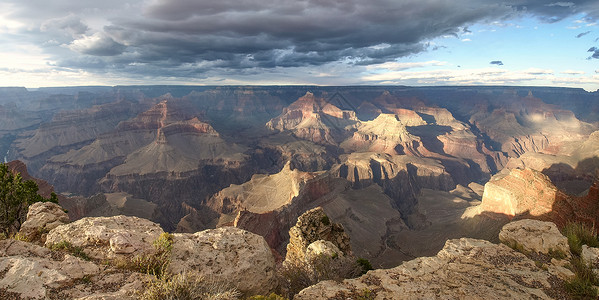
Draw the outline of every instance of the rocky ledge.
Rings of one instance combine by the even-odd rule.
[[[44,204],[31,207],[26,224],[30,222],[26,232],[36,232],[48,230],[44,247],[28,242],[12,239],[0,240],[0,299],[135,299],[156,280],[151,274],[192,274],[193,278],[202,278],[238,291],[246,295],[262,294],[275,290],[277,282],[275,276],[275,262],[271,250],[261,236],[234,227],[207,230],[193,234],[165,234],[158,224],[140,218],[124,216],[85,218],[72,223],[60,225],[66,216],[57,206]],[[27,239],[28,235],[20,234],[20,239]]]
[[[185,274],[239,291],[243,297],[268,294],[281,288],[273,254],[263,237],[238,228],[226,227],[187,234],[167,234],[156,224],[144,219],[123,216],[88,218],[69,223],[59,206],[40,204],[31,208],[26,232],[49,231],[45,237],[45,247],[29,242],[12,239],[0,240],[0,299],[138,299],[143,291],[152,290],[152,283],[173,276]],[[572,272],[576,258],[587,265],[593,273],[599,265],[599,249],[583,245],[580,254],[571,254],[567,240],[552,222],[526,219],[509,223],[502,228],[499,238],[505,244],[494,244],[488,241],[466,238],[448,240],[437,256],[417,258],[390,269],[372,270],[358,278],[335,281],[323,281],[302,290],[292,299],[568,299],[564,285],[577,276]],[[321,208],[316,208],[299,217],[296,225],[290,231],[291,238],[283,266],[288,268],[296,262],[308,262],[323,255],[330,258],[345,257],[349,262],[354,260],[347,235],[341,225],[331,222]],[[138,268],[153,261],[161,262],[158,269]],[[26,239],[28,235],[20,234],[20,239]],[[35,239],[35,243],[41,244],[43,240]]]
[[[303,290],[293,299],[477,299],[569,299],[563,287],[565,281],[575,276],[568,268],[569,264],[566,260],[550,257],[559,251],[565,250],[564,255],[570,255],[566,238],[560,234],[553,223],[533,220],[523,220],[506,224],[499,237],[523,252],[519,252],[503,244],[494,244],[487,241],[468,238],[448,240],[443,248],[436,256],[419,258],[406,262],[396,268],[373,270],[358,278],[345,280],[341,282],[324,281]],[[588,262],[596,262],[598,249],[584,246]]]

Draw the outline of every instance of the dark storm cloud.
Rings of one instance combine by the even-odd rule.
[[[446,1],[438,0],[373,0],[367,1],[351,0],[156,0],[152,2],[119,0],[55,0],[51,2],[38,0],[4,0],[11,5],[10,17],[34,25],[21,34],[29,34],[31,41],[39,45],[56,60],[59,67],[134,73],[151,76],[158,75],[175,76],[200,73],[217,68],[224,70],[243,72],[258,68],[318,66],[333,62],[363,65],[380,63],[424,51],[434,50],[436,46],[428,46],[428,40],[441,36],[457,36],[470,32],[468,26],[478,22],[502,21],[523,14],[534,15],[550,23],[575,14],[585,13],[592,20],[599,16],[599,2],[587,0],[563,2],[548,2],[544,0],[511,0],[507,1],[465,0]]]
[[[585,31],[587,32],[580,33],[574,37],[579,38],[580,38],[590,33],[592,31]]]
[[[504,65],[502,61],[491,61],[490,64],[497,65]]]

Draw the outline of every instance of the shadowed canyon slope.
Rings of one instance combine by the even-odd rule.
[[[599,163],[599,121],[592,112],[599,110],[599,94],[575,89],[528,87],[341,87],[285,86],[253,87],[134,86],[122,87],[43,89],[34,92],[16,88],[0,90],[0,149],[6,160],[18,159],[26,163],[31,174],[52,184],[74,217],[126,214],[148,218],[161,224],[165,230],[187,232],[223,226],[236,226],[264,236],[269,246],[284,255],[289,229],[303,212],[319,206],[350,235],[354,252],[380,265],[392,266],[401,261],[438,252],[447,239],[462,237],[496,239],[499,228],[508,218],[526,214],[542,216],[559,224],[556,215],[567,214],[591,223],[577,204],[590,209]],[[536,197],[537,203],[525,202]]]

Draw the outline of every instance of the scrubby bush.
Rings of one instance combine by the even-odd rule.
[[[58,203],[57,195],[53,193],[50,198],[45,198],[37,194],[39,188],[35,182],[31,180],[23,181],[20,174],[13,174],[5,163],[0,163],[0,231],[4,237],[10,237],[18,232],[22,224],[26,219],[27,212],[30,205],[36,202],[51,202]]]
[[[207,300],[222,300],[237,299],[241,295],[237,290],[228,287],[224,284],[208,280],[202,277],[189,272],[185,272],[180,274],[169,276],[164,276],[163,278],[150,281],[143,292],[138,296],[142,300],[194,300],[198,299]]]
[[[166,274],[171,261],[171,252],[173,245],[173,239],[171,234],[167,233],[163,233],[152,243],[157,253],[133,256],[132,258],[122,258],[115,260],[114,265],[118,268],[153,275],[160,278]]]
[[[599,247],[599,240],[597,240],[597,234],[593,227],[580,223],[568,223],[562,230],[563,235],[567,237],[571,252],[579,257],[582,251],[582,245],[585,244],[591,247]]]
[[[247,299],[249,300],[289,300],[289,299],[283,296],[273,293],[270,294],[266,296],[260,295],[258,295],[252,296]]]
[[[362,268],[361,273],[362,275],[367,273],[368,271],[373,270],[373,268],[369,260],[362,258],[358,258],[356,261],[357,264]]]
[[[597,299],[597,290],[595,287],[595,285],[599,284],[599,279],[590,266],[585,263],[582,258],[576,257],[571,260],[572,269],[575,274],[575,277],[569,281],[565,283],[566,290],[570,295],[574,299]]]
[[[580,256],[582,252],[582,245],[587,245],[591,247],[599,247],[599,241],[597,238],[597,234],[593,227],[578,223],[568,223],[562,230],[563,235],[567,237],[571,252],[575,255],[570,261],[572,270],[575,274],[575,277],[565,283],[565,289],[573,299],[597,299],[598,293],[595,285],[599,285],[599,279],[590,266]]]
[[[74,256],[81,258],[85,260],[90,260],[90,257],[84,252],[82,248],[77,246],[73,246],[70,242],[64,240],[57,243],[50,245],[50,249],[54,251],[64,251]]]

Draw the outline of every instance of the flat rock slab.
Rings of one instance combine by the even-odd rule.
[[[534,262],[522,254],[502,244],[498,245],[486,241],[466,238],[447,240],[444,248],[435,257],[423,257],[406,262],[396,268],[373,270],[358,278],[346,280],[342,282],[325,281],[302,290],[293,300],[316,299],[372,299],[420,299],[551,299],[546,292],[552,289],[549,273],[537,267]]]
[[[560,251],[569,256],[570,250],[567,238],[561,234],[557,227],[554,223],[529,219],[525,219],[505,224],[499,234],[499,240],[511,246],[523,247],[525,251],[537,252],[547,254],[551,251]]]
[[[49,232],[45,244],[48,247],[54,244],[64,241],[68,242],[74,246],[81,247],[86,254],[95,259],[113,259],[119,256],[128,255],[137,255],[155,253],[153,242],[164,232],[159,225],[148,220],[140,218],[127,216],[116,216],[112,217],[102,217],[84,218],[74,222],[59,226]]]

